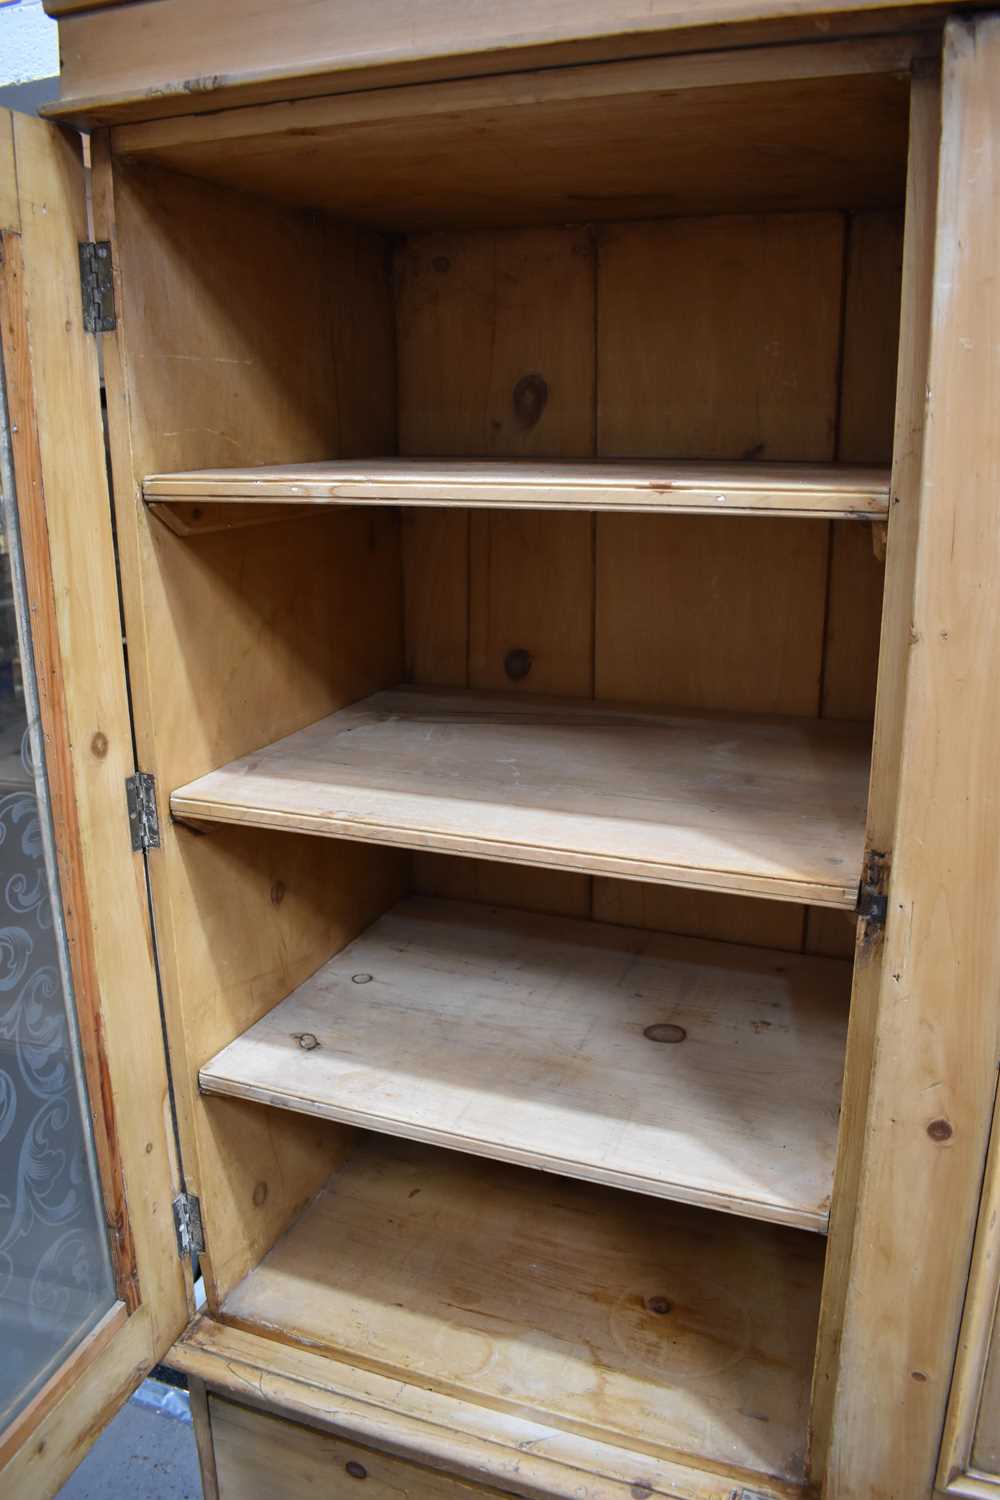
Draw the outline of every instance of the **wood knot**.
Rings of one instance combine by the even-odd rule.
[[[947,1119],[934,1119],[927,1127],[927,1135],[936,1142],[943,1142],[949,1140],[953,1134],[953,1128]]]
[[[522,680],[530,673],[533,663],[533,658],[530,652],[524,648],[513,648],[507,652],[504,658],[504,669],[507,676],[514,681]]]
[[[255,1184],[252,1194],[252,1201],[254,1206],[260,1208],[266,1202],[268,1195],[268,1184],[262,1180]]]
[[[367,1471],[363,1464],[353,1460],[346,1463],[345,1468],[347,1474],[356,1479],[361,1480],[367,1478]]]
[[[290,1034],[296,1040],[302,1050],[310,1051],[317,1049],[320,1045],[319,1041],[315,1034],[308,1032]]]
[[[109,744],[107,736],[102,731],[97,731],[93,736],[90,745],[91,751],[96,758],[104,758],[108,752]]]
[[[673,1304],[669,1299],[664,1296],[655,1296],[648,1299],[646,1305],[648,1310],[654,1314],[660,1316],[669,1314],[673,1309]]]
[[[669,1023],[656,1023],[645,1028],[643,1034],[647,1039],[659,1043],[679,1043],[684,1041],[688,1035],[684,1027]]]
[[[512,404],[515,423],[522,430],[528,430],[536,426],[541,418],[548,400],[549,388],[544,376],[536,371],[521,377],[513,387]]]
[[[286,894],[286,887],[283,881],[279,879],[272,884],[270,891],[270,898],[271,904],[277,906],[281,904]]]

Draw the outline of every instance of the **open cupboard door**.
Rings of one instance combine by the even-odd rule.
[[[54,1494],[118,1407],[186,1325],[191,1307],[190,1264],[180,1256],[173,1206],[182,1190],[165,1051],[149,1039],[162,1036],[143,852],[134,852],[125,782],[135,770],[102,426],[97,340],[84,326],[80,245],[87,241],[84,166],[77,137],[30,117],[0,112],[0,339],[7,414],[0,426],[0,475],[3,479],[4,639],[0,694],[0,1266],[0,1492],[23,1499]]]

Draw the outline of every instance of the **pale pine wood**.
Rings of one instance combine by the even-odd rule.
[[[18,198],[14,150],[13,117],[10,111],[3,109],[0,113],[0,232],[7,231],[17,232],[20,228],[20,208]]]
[[[663,1458],[686,1458],[798,1480],[802,1477],[808,1376],[820,1265],[819,1242],[778,1226],[715,1218],[685,1205],[648,1202],[638,1226],[633,1197],[595,1186],[382,1138],[364,1143],[266,1259],[228,1298],[222,1316],[248,1331],[283,1329],[286,1339],[376,1372]],[[649,1309],[661,1297],[665,1312]]]
[[[297,508],[306,500],[318,504],[376,504],[545,509],[626,510],[649,512],[837,517],[885,517],[888,512],[889,470],[814,465],[720,464],[657,461],[622,463],[458,461],[395,459],[352,463],[347,461],[146,476],[143,489],[147,502],[177,500],[188,503],[283,502]],[[587,411],[594,395],[570,393],[570,403]],[[546,441],[552,428],[542,420],[541,440]],[[570,327],[583,321],[568,314]],[[487,439],[495,447],[496,434]]]
[[[870,33],[920,20],[925,0],[887,10],[880,0],[828,7],[820,25],[799,0],[779,0],[773,5],[693,5],[677,0],[638,12],[633,7],[613,15],[592,0],[582,7],[560,2],[543,15],[522,0],[498,17],[480,5],[434,4],[403,28],[387,23],[385,13],[354,0],[318,26],[316,14],[301,0],[282,7],[280,25],[270,4],[217,0],[195,7],[190,0],[155,0],[142,24],[128,10],[65,18],[60,29],[62,100],[51,112],[90,123],[182,115],[235,103],[251,104],[446,77],[485,74],[663,52],[696,52],[711,48]],[[795,75],[795,61],[779,58],[768,76]]]
[[[708,455],[723,468],[761,448],[764,457],[741,465],[749,477],[781,470],[767,456],[812,461],[807,472],[832,474],[844,232],[840,216],[833,214],[681,221],[670,224],[610,226],[602,235],[600,252],[599,395],[600,452],[654,457],[664,451]],[[716,519],[600,516],[597,520],[596,692],[601,696],[705,707],[814,714],[819,699],[828,529],[757,519],[720,527]],[[625,888],[597,879],[594,888],[594,915],[693,934],[797,949],[802,941],[803,913],[790,904],[763,905],[758,918],[726,897],[663,889]],[[803,401],[786,400],[780,379],[794,379]]]
[[[844,219],[840,214],[759,214],[670,220],[652,224],[615,224],[601,230],[599,284],[599,370],[598,451],[601,458],[649,458],[663,453],[701,459],[828,462],[834,455]]]
[[[675,1458],[651,1457],[637,1449],[558,1428],[536,1417],[518,1415],[400,1381],[315,1352],[203,1317],[195,1322],[170,1352],[171,1365],[239,1402],[430,1467],[538,1500],[620,1500],[624,1489],[640,1488],[689,1500],[732,1500],[734,1476],[713,1466],[693,1466]],[[800,1500],[801,1486],[754,1474],[753,1487],[766,1500]]]
[[[559,916],[590,916],[590,876],[497,861],[415,851],[411,855],[412,887],[417,893],[455,900],[465,900]]]
[[[208,1393],[204,1381],[191,1374],[188,1378],[188,1391],[192,1423],[198,1454],[203,1500],[220,1500],[218,1480],[213,1443]]]
[[[127,1391],[164,1352],[188,1320],[189,1278],[164,1227],[163,1211],[178,1187],[158,1005],[142,865],[131,852],[122,788],[133,762],[101,422],[97,349],[82,327],[77,242],[86,235],[83,166],[75,141],[37,120],[0,114],[0,198],[4,219],[0,280],[0,337],[11,426],[13,466],[66,931],[105,1201],[104,1207],[121,1300],[33,1411],[31,1439],[7,1460],[0,1489],[30,1499],[55,1493]]]
[[[117,279],[118,330],[102,339],[130,670],[140,762],[163,790],[251,748],[261,737],[285,734],[401,675],[402,659],[398,526],[390,514],[354,511],[194,538],[175,537],[138,503],[144,474],[175,466],[315,459],[339,450],[391,452],[394,436],[392,320],[383,241],[168,174],[111,169],[106,137],[94,138],[96,235],[112,240]],[[338,1162],[350,1135],[299,1117],[268,1118],[240,1101],[204,1100],[196,1092],[196,1069],[398,898],[405,873],[397,856],[373,849],[345,859],[343,848],[290,838],[270,844],[241,829],[209,841],[170,823],[161,800],[162,848],[150,862],[164,999],[187,1184],[202,1200],[209,1253],[202,1260],[210,1303],[246,1273]]]
[[[173,791],[170,801],[175,817],[289,830],[635,877],[850,908],[856,897],[867,774],[867,738],[852,726],[792,720],[670,715],[580,700],[399,689],[368,699]]]
[[[585,229],[410,236],[396,258],[400,447],[409,455],[490,453],[489,472],[515,478],[539,471],[561,476],[564,467],[526,459],[536,454],[572,461],[593,458],[595,241]],[[484,515],[408,514],[403,532],[408,670],[413,682],[589,696],[592,692],[593,532],[591,517],[580,514],[530,515],[492,510]],[[516,884],[515,872],[491,862],[430,863],[418,856],[413,869],[419,890],[509,903]],[[589,913],[590,878],[575,873],[536,870],[523,873],[514,903],[539,910]],[[529,650],[532,670],[515,684],[505,674],[505,656],[514,647]],[[544,380],[545,400],[534,409],[514,404],[524,377]],[[454,470],[467,475],[474,466],[457,461]]]
[[[849,51],[838,76],[836,49],[817,48],[819,65],[799,61],[813,49],[709,55],[699,61],[702,85],[688,61],[672,58],[454,82],[411,89],[388,89],[234,114],[199,123],[197,138],[165,144],[160,126],[116,131],[115,152],[291,204],[320,206],[346,221],[394,231],[576,224],[633,217],[899,204],[905,154],[906,78],[911,50],[890,41],[883,56],[883,73],[853,66]],[[874,130],[879,131],[879,150],[869,148]]]
[[[33,1398],[0,1432],[0,1480],[7,1464],[29,1441],[35,1430],[80,1380],[87,1378],[95,1361],[115,1339],[129,1318],[129,1310],[123,1301],[117,1299],[98,1322],[70,1352]],[[11,1301],[28,1303],[28,1279],[24,1278],[23,1299],[16,1287],[6,1283],[6,1296]],[[17,1336],[12,1329],[11,1339],[12,1345]]]
[[[474,1496],[490,1497],[498,1492],[316,1431],[274,1416],[263,1414],[213,1395],[209,1400],[214,1455],[219,1477],[219,1500],[271,1500],[278,1494],[285,1500],[313,1500],[318,1490],[331,1500],[346,1500],[356,1494],[359,1481],[365,1481],[364,1495],[372,1500],[471,1500]]]
[[[912,609],[922,501],[921,488],[934,270],[941,101],[940,77],[937,69],[925,69],[913,78],[902,287],[902,308],[894,434],[890,546],[887,553],[866,847],[892,856],[896,838],[907,677],[912,649]],[[878,1039],[877,1018],[884,965],[890,961],[876,932],[861,922],[856,952],[838,1160],[813,1391],[813,1461],[816,1474],[824,1472],[832,1439],[833,1405],[838,1377],[844,1309],[850,1279],[872,1067]],[[860,1371],[848,1367],[848,1378],[862,1379]]]
[[[895,212],[873,212],[851,216],[848,225],[841,386],[837,456],[844,463],[888,464],[891,460],[899,331],[902,224]],[[884,553],[880,562],[869,533],[861,537],[852,525],[834,524],[832,531],[821,705],[823,716],[862,719],[874,716],[884,577]]]
[[[988,392],[995,388],[1000,305],[996,268],[1000,231],[1000,183],[996,143],[1000,128],[1000,17],[949,22],[946,32],[934,282],[911,641],[906,685],[897,819],[852,1260],[846,1299],[827,1484],[831,1500],[857,1500],[879,1492],[924,1496],[932,1486],[966,1284],[995,1093],[1000,1031],[1000,950],[995,753],[1000,703],[995,665],[1000,639],[994,587],[1000,556],[995,500],[1000,482],[1000,436]]]
[[[199,1071],[201,1089],[660,1196],[821,1231],[826,1227],[833,1168],[849,980],[848,966],[476,906],[415,898],[395,908]],[[643,1031],[658,1022],[680,1027],[686,1035],[675,1044],[649,1040]]]
[[[998,1358],[997,1311],[1000,1294],[1000,1236],[996,1233],[1000,1208],[1000,1105],[994,1107],[990,1146],[976,1236],[974,1253],[937,1473],[937,1487],[949,1495],[977,1494],[975,1470],[986,1481],[979,1492],[994,1497],[1000,1487],[1000,1362]]]

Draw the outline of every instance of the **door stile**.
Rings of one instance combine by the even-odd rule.
[[[996,420],[1000,326],[1000,15],[951,20],[946,26],[942,82],[942,122],[919,520],[896,826],[851,1260],[833,1399],[832,1438],[825,1478],[827,1500],[921,1500],[932,1493],[968,1276],[993,1109],[1000,1038],[1000,859],[1000,787],[995,770],[1000,732],[1000,616],[996,608],[996,579],[1000,571],[1000,431]]]
[[[941,105],[940,69],[936,63],[917,62],[912,76],[896,404],[885,579],[872,762],[865,843],[866,867],[874,856],[891,873],[896,827],[919,523],[920,491],[933,274]],[[858,924],[837,1162],[814,1374],[811,1467],[817,1482],[826,1471],[832,1438],[833,1403],[840,1358],[840,1336],[852,1265],[869,1091],[876,1043],[879,994],[885,966],[885,947],[879,923],[862,918]]]
[[[0,113],[0,333],[10,425],[11,504],[16,503],[37,687],[37,712],[46,765],[71,983],[118,1300],[0,1436],[0,1491],[26,1497],[51,1495],[68,1476],[104,1425],[186,1324],[191,1310],[190,1270],[178,1256],[171,1209],[178,1182],[143,861],[132,853],[124,783],[134,764],[104,449],[96,339],[83,329],[78,243],[86,238],[83,167],[77,137],[37,120]]]

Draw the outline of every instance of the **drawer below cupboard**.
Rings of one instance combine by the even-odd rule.
[[[274,1415],[259,1412],[210,1392],[202,1419],[207,1420],[218,1500],[311,1500],[319,1495],[325,1500],[486,1500],[499,1492],[351,1442],[335,1434],[319,1431]]]

